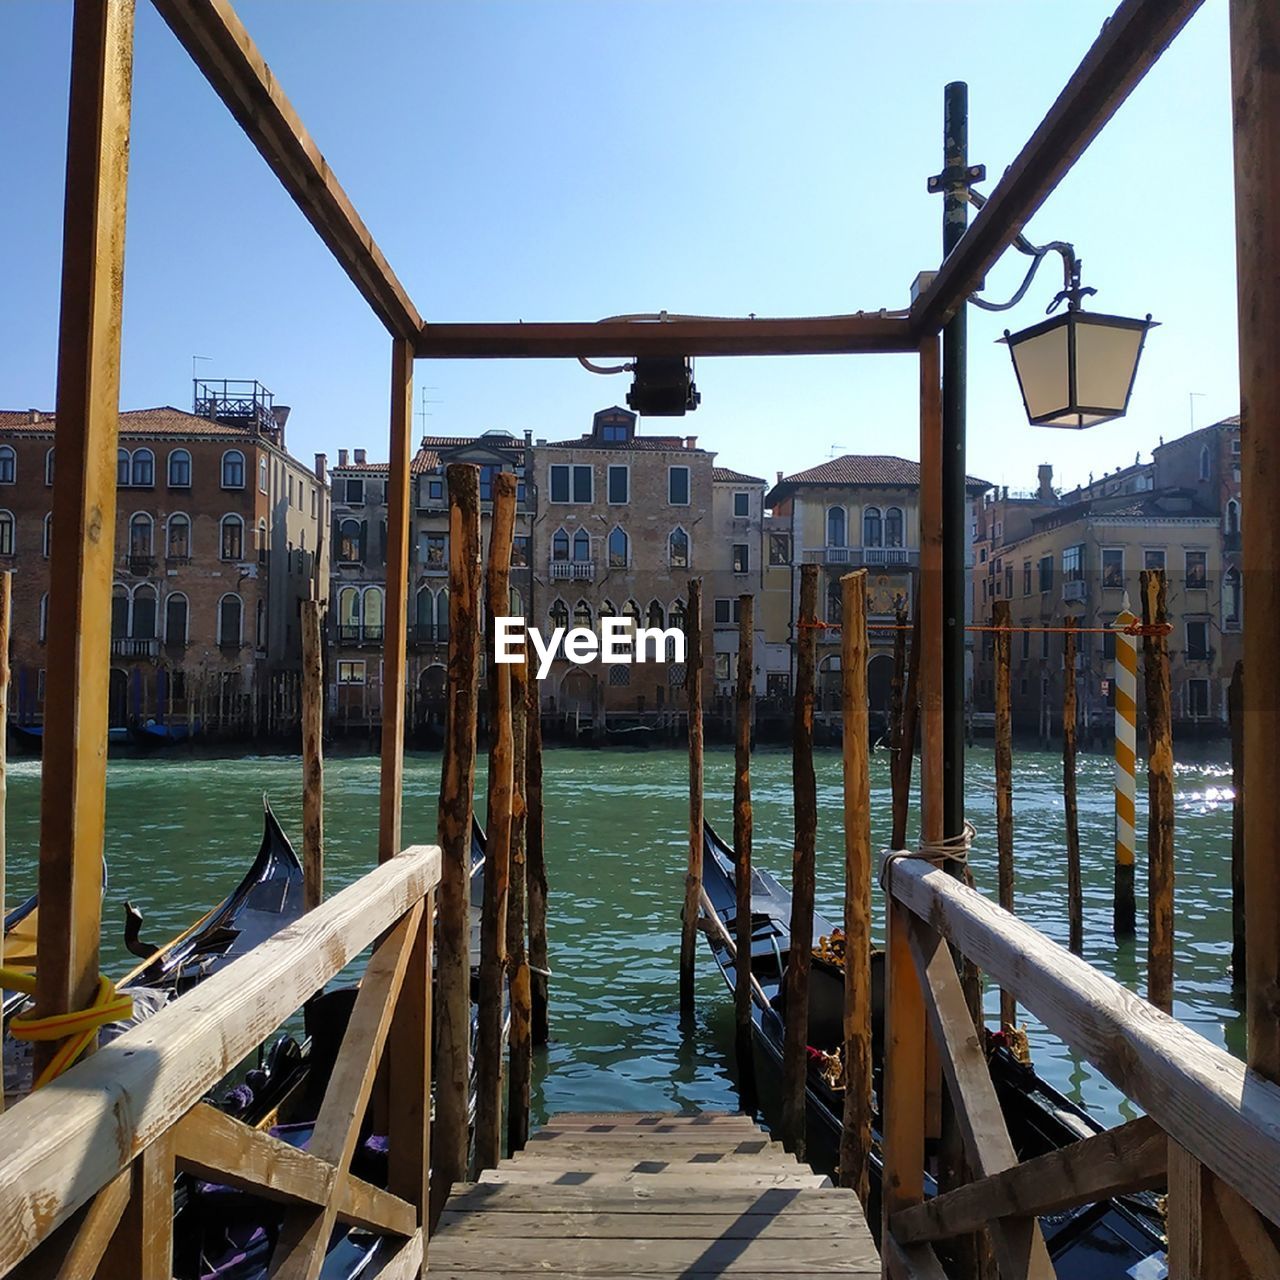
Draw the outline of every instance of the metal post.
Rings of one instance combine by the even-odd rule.
[[[965,565],[968,527],[966,477],[967,317],[962,305],[942,331],[942,396],[943,666],[943,721],[944,831],[947,836],[959,835],[964,819],[965,604],[968,587]],[[968,221],[967,189],[972,177],[968,163],[968,96],[965,82],[948,83],[944,94],[943,256],[950,255],[963,237]]]

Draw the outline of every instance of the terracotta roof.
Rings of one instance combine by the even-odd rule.
[[[635,436],[627,441],[604,441],[590,434],[575,438],[559,441],[549,441],[542,447],[572,449],[586,448],[619,451],[678,451],[686,453],[705,453],[709,451],[699,448],[687,449],[684,436],[663,436],[645,437]]]
[[[845,455],[815,467],[783,478],[766,497],[766,505],[786,499],[796,488],[805,487],[849,486],[866,487],[917,487],[920,483],[920,464],[915,461],[889,455]],[[987,481],[969,475],[966,487],[973,492],[981,492],[991,487]]]
[[[761,484],[768,483],[764,478],[753,476],[724,467],[713,467],[713,482]]]
[[[165,434],[184,436],[207,436],[251,439],[254,433],[246,429],[217,422],[168,406],[160,406],[152,408],[122,411],[119,416],[120,434],[143,436]],[[39,411],[39,422],[32,422],[30,410],[0,410],[0,431],[26,431],[34,433],[48,433],[54,429],[56,415],[51,411]]]

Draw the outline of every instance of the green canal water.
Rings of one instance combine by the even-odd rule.
[[[554,749],[545,759],[546,840],[550,886],[549,933],[553,970],[552,1044],[537,1066],[534,1103],[538,1118],[556,1110],[732,1108],[732,1003],[704,946],[699,956],[699,1008],[692,1033],[679,1031],[676,978],[687,825],[687,759],[683,750],[605,751]],[[300,843],[300,763],[297,757],[202,758],[179,755],[110,762],[107,811],[110,881],[104,905],[104,968],[115,973],[129,967],[120,928],[126,896],[147,914],[146,938],[169,937],[233,887],[256,850],[261,830],[260,794],[267,793],[291,838]],[[1240,1052],[1243,1025],[1229,985],[1231,772],[1222,760],[1204,756],[1177,768],[1177,1014],[1210,1040]],[[1015,754],[1015,808],[1019,914],[1059,941],[1067,940],[1060,756],[1020,749]],[[1112,768],[1105,756],[1080,757],[1079,802],[1084,877],[1086,958],[1136,989],[1145,963],[1142,902],[1137,943],[1118,950],[1111,938]],[[338,757],[326,762],[326,870],[331,890],[352,881],[375,863],[379,767],[372,757]],[[787,883],[791,857],[790,755],[784,750],[761,749],[753,759],[755,859]],[[16,901],[35,885],[40,764],[19,759],[9,767],[9,901]],[[839,755],[827,750],[818,754],[819,820],[817,883],[820,910],[839,920],[843,884]],[[1027,1028],[1041,1074],[1111,1123],[1129,1112],[1114,1090],[1031,1021]],[[995,892],[992,751],[979,746],[969,754],[968,808],[979,833],[972,862],[980,888]],[[415,754],[406,760],[405,843],[434,841],[440,756]],[[725,835],[732,834],[732,753],[713,749],[706,758],[706,813]],[[873,756],[873,837],[879,846],[888,842],[889,789],[886,753]]]

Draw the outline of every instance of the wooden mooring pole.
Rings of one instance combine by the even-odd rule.
[[[528,958],[531,982],[531,1036],[533,1045],[545,1045],[549,1038],[549,952],[547,936],[547,910],[548,888],[544,839],[542,734],[541,729],[541,699],[538,682],[531,671],[527,683],[527,739],[525,763],[525,842],[528,927]]]
[[[1160,570],[1145,570],[1140,574],[1143,625],[1143,665],[1148,741],[1148,1000],[1167,1013],[1172,1012],[1174,952],[1174,809],[1171,693],[1167,637],[1152,630],[1167,623],[1165,574]]]
[[[11,625],[12,571],[0,572],[0,966],[4,965],[4,933],[2,924],[6,911],[7,802],[7,747],[8,701],[10,678],[10,639]],[[3,1046],[0,1038],[0,1112],[4,1111],[3,1064]]]
[[[891,763],[892,817],[891,836],[891,847],[898,850],[906,846],[912,775],[919,718],[920,611],[918,598],[913,608],[910,647],[906,660],[905,684],[896,734],[895,754]]]
[[[999,904],[1006,911],[1013,912],[1015,903],[1011,696],[1011,624],[1010,605],[1007,600],[998,600],[993,604],[992,623],[995,630],[995,671],[994,754],[998,891]],[[1002,988],[1000,992],[1000,1021],[1002,1029],[1011,1030],[1016,1026],[1017,1015],[1016,1000],[1012,992]]]
[[[1063,786],[1067,873],[1069,936],[1069,950],[1080,956],[1083,950],[1082,888],[1076,776],[1077,733],[1076,652],[1075,618],[1067,617],[1064,622],[1063,774]]]
[[[1136,932],[1135,870],[1136,852],[1137,638],[1126,629],[1138,621],[1128,608],[1127,593],[1124,607],[1114,621],[1115,669],[1114,719],[1115,731],[1115,871],[1112,933],[1117,941],[1134,937]]]
[[[506,941],[511,1013],[508,1088],[508,1151],[513,1153],[523,1148],[529,1138],[532,1056],[531,986],[526,934],[527,872],[525,825],[526,762],[527,758],[528,670],[525,660],[510,667],[512,684],[513,784],[510,854],[510,883],[506,927]]]
[[[479,470],[475,465],[454,463],[447,470],[450,516],[448,699],[442,762],[438,830],[443,859],[438,904],[436,1032],[436,1111],[431,1140],[431,1208],[434,1223],[454,1183],[466,1175],[469,1134],[470,1018],[470,939],[469,896],[478,701],[478,666],[480,635],[480,523]]]
[[[1244,738],[1244,690],[1243,661],[1237,661],[1228,692],[1231,739],[1233,796],[1231,856],[1232,914],[1232,981],[1235,988],[1242,988],[1245,981],[1247,957],[1244,858],[1245,783]]]
[[[506,940],[513,802],[513,715],[512,663],[498,663],[493,652],[488,655],[490,697],[488,799],[480,962],[478,980],[478,1018],[476,1048],[476,1111],[473,1176],[500,1163],[503,1128],[504,990],[506,971]],[[516,478],[513,471],[495,475],[487,573],[488,620],[509,610],[511,554],[516,506]]]
[[[861,569],[842,578],[842,629],[841,633],[843,797],[845,860],[845,899],[844,916],[845,956],[843,1026],[844,1100],[839,1160],[839,1185],[854,1189],[865,1209],[869,1202],[872,1105],[871,904],[872,862],[868,692],[867,688],[868,642],[866,626],[866,569]]]
[[[308,911],[319,905],[323,898],[324,863],[323,856],[324,797],[323,758],[324,688],[321,627],[321,602],[310,598],[301,603],[303,682],[302,714],[304,907]]]
[[[812,957],[817,809],[813,746],[819,565],[805,563],[802,567],[797,631],[797,673],[793,729],[793,757],[794,829],[790,939],[784,988],[784,1011],[783,1092],[781,1114],[782,1141],[801,1160],[806,1150],[806,1100],[809,981]]]
[[[754,650],[754,598],[749,593],[739,596],[739,640],[736,691],[734,801],[735,901],[736,957],[747,959],[745,963],[735,960],[735,1045],[741,1108],[747,1114],[754,1115],[758,1107],[754,1067],[751,973],[752,937],[752,906],[751,883],[753,822],[750,772],[752,695],[755,669]]]
[[[689,840],[682,927],[679,980],[680,990],[680,1010],[682,1017],[692,1016],[695,1006],[695,961],[702,880],[703,838],[703,657],[702,579],[690,579],[688,586],[686,687],[688,702],[689,813]]]

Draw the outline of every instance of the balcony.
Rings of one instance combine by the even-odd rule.
[[[139,554],[131,553],[128,558],[128,564],[129,572],[135,575],[142,576],[149,575],[154,569],[157,563],[153,554]]]
[[[593,581],[595,576],[595,568],[594,561],[564,560],[552,560],[550,564],[550,577],[552,581]]]
[[[846,566],[898,566],[911,567],[919,564],[919,550],[901,547],[842,547],[829,546],[804,549],[803,556],[806,563]]]
[[[340,646],[382,645],[384,628],[381,624],[339,625],[337,629],[337,641]]]
[[[157,638],[141,639],[123,637],[113,638],[111,642],[111,653],[113,657],[136,658],[154,658],[158,656],[160,642]]]
[[[448,626],[438,626],[431,623],[420,623],[409,626],[408,639],[410,644],[415,646],[448,645]]]
[[[1064,602],[1083,602],[1087,600],[1088,590],[1086,581],[1082,579],[1064,581],[1062,589],[1062,597]]]

